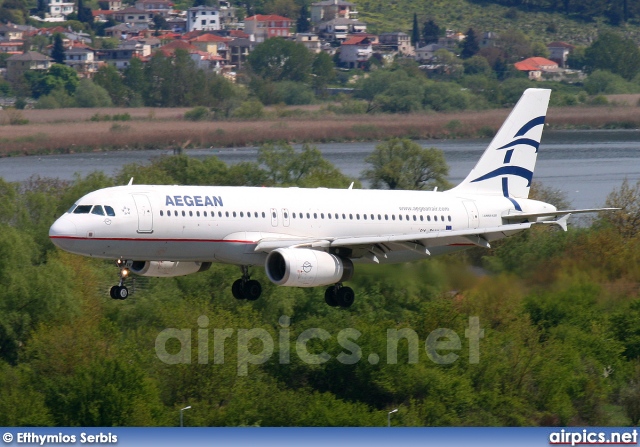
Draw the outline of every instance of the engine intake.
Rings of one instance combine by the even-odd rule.
[[[211,266],[211,262],[191,262],[169,261],[134,261],[130,268],[131,272],[141,276],[156,277],[171,277],[182,276],[208,270]]]
[[[282,248],[273,251],[268,255],[265,264],[266,275],[275,285],[299,287],[313,287],[333,284],[350,280],[354,271],[353,263],[347,258],[342,258],[325,252],[308,249]]]

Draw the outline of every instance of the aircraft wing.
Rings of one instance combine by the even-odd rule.
[[[397,250],[410,250],[429,255],[429,247],[457,245],[476,245],[481,247],[490,248],[490,241],[501,238],[511,233],[527,229],[534,225],[554,225],[559,226],[566,231],[566,222],[569,214],[556,221],[540,222],[530,222],[504,225],[492,227],[458,230],[448,230],[407,234],[382,235],[312,239],[275,239],[267,238],[258,242],[255,251],[269,252],[279,248],[306,248],[327,249],[341,247],[356,249],[368,248],[374,255],[380,255],[384,256],[386,252]]]

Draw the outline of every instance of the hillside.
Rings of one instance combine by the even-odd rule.
[[[377,33],[400,30],[410,32],[412,26],[413,14],[417,13],[420,26],[428,19],[433,19],[440,27],[464,32],[471,27],[481,32],[493,31],[498,32],[510,29],[520,29],[533,41],[551,42],[557,40],[565,41],[578,45],[588,45],[597,35],[599,30],[612,28],[604,18],[597,18],[591,22],[570,18],[560,13],[530,12],[493,4],[479,4],[465,0],[352,0],[358,6],[359,18],[368,24],[370,32]],[[640,42],[640,26],[632,24],[613,28],[621,33]]]

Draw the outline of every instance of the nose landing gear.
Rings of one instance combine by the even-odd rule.
[[[110,290],[110,294],[111,298],[119,300],[124,300],[128,297],[129,293],[128,289],[124,284],[125,280],[129,274],[129,268],[133,261],[126,261],[119,259],[115,262],[120,269],[119,274],[119,281],[118,285],[113,286]]]

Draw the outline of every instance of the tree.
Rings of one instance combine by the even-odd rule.
[[[122,76],[118,70],[113,65],[105,64],[98,71],[95,75],[93,80],[96,85],[104,89],[108,94],[114,104],[120,106],[124,106],[128,105],[130,92],[124,84]],[[134,58],[132,62],[139,59]]]
[[[160,14],[155,14],[153,17],[154,28],[155,30],[155,35],[158,36],[160,35],[160,30],[165,30],[169,29],[169,26],[167,20]]]
[[[462,48],[460,56],[464,59],[468,59],[474,56],[480,50],[479,45],[474,29],[470,27],[466,34],[466,36],[462,44]]]
[[[446,188],[450,186],[446,179],[449,169],[441,150],[434,148],[423,148],[418,144],[408,139],[401,139],[395,138],[376,146],[373,153],[368,156],[364,161],[372,167],[362,172],[362,177],[370,182],[372,188],[401,189],[417,190],[430,189],[434,187]]]
[[[78,10],[77,15],[77,20],[82,23],[90,25],[93,23],[93,17],[92,12],[90,7],[84,7],[83,0],[78,0],[77,7]]]
[[[585,70],[590,73],[598,69],[607,70],[619,75],[628,80],[632,80],[640,71],[640,50],[633,40],[624,38],[616,33],[610,32],[602,32],[589,48],[585,49]]]
[[[640,180],[635,185],[631,185],[626,178],[620,188],[611,192],[606,199],[605,206],[613,208],[620,208],[619,211],[603,213],[601,219],[614,227],[624,237],[629,238],[637,235],[640,230]]]
[[[299,33],[308,33],[310,30],[309,13],[307,4],[306,3],[301,6],[299,17],[296,22],[296,31]]]
[[[311,72],[312,56],[311,52],[302,44],[276,37],[277,38],[270,38],[257,46],[248,58],[248,62],[253,72],[257,75],[266,80],[277,81],[288,80],[302,82],[307,81]]]
[[[424,23],[422,33],[423,40],[425,44],[437,43],[440,36],[442,36],[442,29],[431,19]]]
[[[109,94],[106,90],[89,79],[82,78],[80,81],[75,93],[75,98],[77,106],[90,108],[95,107],[110,107],[112,104]]]
[[[60,33],[56,33],[54,37],[54,42],[53,47],[51,52],[51,56],[57,64],[64,64],[65,58],[65,49],[64,49],[62,36]]]
[[[314,58],[312,66],[313,84],[317,91],[321,91],[331,82],[335,79],[335,67],[332,58],[325,52],[319,52]]]
[[[412,32],[411,37],[411,44],[416,48],[420,40],[420,35],[418,23],[417,15],[418,14],[414,13],[413,20]]]

